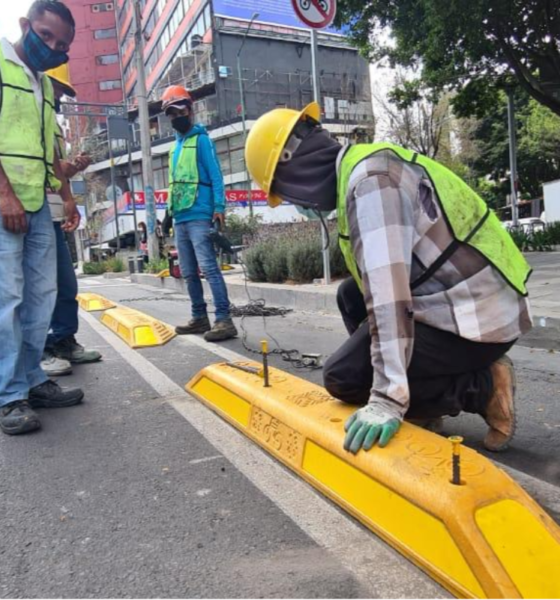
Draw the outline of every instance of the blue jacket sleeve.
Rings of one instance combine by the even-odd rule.
[[[225,192],[223,178],[220,165],[213,142],[208,136],[202,135],[199,139],[199,144],[198,148],[200,160],[204,170],[209,177],[212,189],[214,204],[214,213],[225,213]]]

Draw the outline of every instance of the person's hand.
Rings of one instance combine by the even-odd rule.
[[[346,436],[344,442],[344,449],[355,454],[362,448],[366,451],[370,450],[378,440],[380,447],[385,447],[400,428],[401,424],[401,419],[394,414],[388,411],[385,407],[377,405],[374,402],[361,408],[351,415],[345,424]]]
[[[87,153],[82,153],[74,160],[73,164],[77,171],[77,172],[81,172],[86,170],[92,163],[92,159]]]
[[[219,230],[223,230],[225,226],[225,217],[224,213],[214,213],[213,217],[213,221],[219,223]]]
[[[66,232],[72,232],[76,230],[80,224],[81,216],[77,208],[76,204],[74,200],[64,202],[65,215],[66,219],[62,226],[62,230]]]
[[[13,191],[10,189],[0,193],[0,215],[1,213],[4,229],[15,234],[25,233],[27,230],[27,219],[25,211],[22,204]]]

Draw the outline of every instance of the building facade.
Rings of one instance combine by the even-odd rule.
[[[193,96],[196,121],[206,125],[215,144],[223,172],[230,208],[237,207],[242,215],[247,213],[243,192],[249,190],[250,184],[244,160],[244,141],[246,133],[258,117],[276,107],[301,108],[314,99],[311,66],[310,32],[295,20],[290,0],[263,2],[255,0],[141,0],[142,30],[145,42],[144,60],[152,118],[150,125],[156,191],[168,188],[168,152],[174,138],[169,121],[160,111],[158,101],[167,86],[177,84],[186,86]],[[348,140],[356,137],[366,139],[373,126],[369,65],[339,31],[319,31],[318,60],[319,83],[324,123],[334,136]],[[121,47],[124,98],[131,110],[136,106],[137,80],[134,37],[135,25],[133,0],[116,0],[116,21]],[[139,136],[137,128],[133,135],[132,178],[129,171],[128,154],[115,152],[117,179],[122,190],[142,190],[141,154],[139,150]],[[109,160],[101,160],[90,171],[108,179]],[[270,218],[265,200],[255,191],[253,200],[266,219]],[[274,212],[274,216],[289,220],[299,216],[291,208]],[[119,230],[127,230],[130,219],[124,218]]]
[[[119,55],[119,42],[116,24],[115,2],[101,2],[97,0],[65,0],[65,4],[72,10],[76,23],[76,36],[70,52],[70,70],[71,80],[78,93],[77,101],[85,103],[95,103],[114,104],[121,103],[123,99],[122,79]]]

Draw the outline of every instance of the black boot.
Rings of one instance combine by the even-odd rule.
[[[80,389],[75,389],[63,390],[58,384],[51,380],[31,389],[29,395],[29,403],[32,408],[63,408],[73,406],[82,402],[85,393]]]
[[[233,338],[237,336],[238,332],[231,318],[218,321],[214,324],[213,328],[204,335],[204,339],[209,342],[218,342]]]
[[[27,401],[22,400],[9,403],[10,404],[0,407],[0,429],[5,433],[9,435],[16,435],[30,432],[40,428],[41,426],[38,416],[31,408]]]
[[[207,316],[197,318],[193,318],[187,325],[181,326],[177,326],[175,330],[178,335],[203,334],[211,330],[210,322]]]

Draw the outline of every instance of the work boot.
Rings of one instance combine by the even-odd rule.
[[[46,382],[31,389],[29,393],[29,405],[33,408],[63,408],[73,406],[82,402],[84,395],[83,391],[77,388],[75,389],[63,390],[58,384],[51,380],[46,381]]]
[[[50,350],[45,350],[40,364],[43,371],[49,377],[56,377],[68,375],[72,374],[72,368],[71,363],[67,360],[56,357]]]
[[[87,350],[77,342],[73,335],[58,342],[54,345],[53,352],[56,357],[66,360],[74,364],[81,364],[92,363],[100,361],[102,357],[101,353],[95,350]]]
[[[191,319],[188,324],[184,325],[177,326],[175,330],[178,335],[203,334],[211,330],[211,325],[207,315],[203,317],[200,317]]]
[[[238,332],[231,318],[218,321],[214,324],[213,328],[204,335],[204,339],[208,342],[218,342],[233,338],[237,336]]]
[[[443,417],[433,418],[406,418],[405,416],[405,421],[431,432],[439,434],[443,431]]]
[[[504,356],[490,366],[493,380],[493,391],[483,416],[490,428],[484,440],[484,446],[488,451],[498,452],[506,449],[515,432],[516,424],[514,399],[516,388],[516,378],[513,364],[509,357]]]
[[[31,408],[26,400],[19,400],[8,404],[4,406],[0,407],[0,429],[5,433],[9,435],[17,435],[27,433],[39,429],[41,426],[38,416]]]

